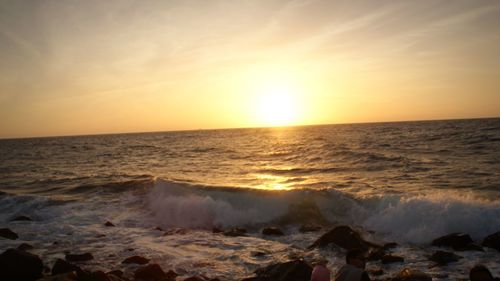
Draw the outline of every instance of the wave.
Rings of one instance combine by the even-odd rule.
[[[331,189],[317,190],[267,191],[236,188],[221,188],[188,184],[163,180],[157,180],[148,197],[148,204],[156,222],[165,227],[204,228],[220,227],[224,228],[237,226],[258,227],[267,224],[297,225],[310,223],[331,225],[338,224],[346,224],[357,225],[400,242],[426,243],[439,236],[455,232],[466,232],[476,239],[481,239],[490,234],[500,230],[500,201],[490,201],[467,195],[445,191],[431,194],[387,194],[383,196],[368,196]]]

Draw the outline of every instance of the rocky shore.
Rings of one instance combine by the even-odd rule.
[[[0,254],[0,280],[53,281],[133,281],[216,281],[225,279],[194,274],[183,270],[178,270],[163,268],[152,259],[148,257],[137,255],[132,255],[119,262],[122,266],[118,268],[111,268],[107,271],[94,269],[86,263],[94,259],[93,253],[64,253],[64,259],[60,258],[51,264],[45,262],[38,256],[32,253],[34,247],[26,243],[22,243],[16,248],[7,249]],[[379,244],[364,239],[362,233],[347,225],[339,225],[318,236],[317,240],[309,246],[307,250],[336,248],[347,250],[357,248],[366,250],[368,263],[377,261],[382,264],[405,263],[405,257],[394,254],[392,249],[396,249],[400,246],[395,242]],[[441,248],[425,259],[433,262],[435,266],[444,266],[462,259],[460,252],[471,251],[484,251],[484,247],[492,248],[500,252],[500,231],[486,237],[481,241],[473,241],[469,235],[464,233],[454,233],[437,238],[429,242],[430,246]],[[253,275],[239,280],[247,281],[309,281],[313,265],[304,259],[296,258],[285,262],[275,263],[255,270]],[[425,281],[434,279],[428,274],[410,267],[404,267],[399,273],[393,276],[378,279],[385,271],[381,268],[369,270],[370,277],[374,280],[390,280],[394,281],[419,280]],[[230,237],[246,236],[248,232],[243,228],[224,229],[213,229],[213,235],[222,235]],[[280,228],[272,226],[261,229],[261,234],[274,237],[286,235]],[[22,235],[3,227],[0,231],[0,239],[16,240]],[[300,231],[309,232],[319,232],[320,226],[301,226]],[[157,231],[164,231],[164,235],[178,234],[184,230],[164,230],[158,227]],[[113,223],[106,222],[105,227],[114,227]],[[446,275],[440,278],[446,280]],[[23,220],[29,220],[23,216]]]

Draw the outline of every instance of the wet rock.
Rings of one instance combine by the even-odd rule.
[[[24,243],[20,244],[17,248],[17,249],[22,251],[26,251],[34,249],[35,248],[31,245],[26,243]]]
[[[70,272],[74,271],[77,272],[81,270],[80,267],[77,266],[70,263],[66,261],[61,259],[57,259],[51,271],[51,272],[52,275],[56,275]]]
[[[256,251],[251,253],[253,257],[262,257],[267,255],[267,253],[260,251]]]
[[[497,249],[495,250],[500,251],[500,231],[486,237],[483,241],[482,246]]]
[[[27,216],[21,215],[22,216],[18,216],[11,220],[12,221],[32,221],[32,219],[31,218]]]
[[[123,275],[124,274],[123,271],[119,270],[113,270],[109,272],[108,271],[107,275],[113,275],[121,278]]]
[[[97,233],[96,238],[103,238],[107,236],[104,234],[98,234]]]
[[[368,270],[368,273],[373,276],[380,276],[384,274],[384,271],[381,269],[371,269],[373,270]]]
[[[371,247],[379,247],[379,246],[364,240],[359,233],[354,230],[348,226],[338,226],[323,235],[310,246],[308,248],[310,249],[318,247],[324,247],[330,244],[334,244],[340,247],[348,250],[358,248],[363,250],[367,250]]]
[[[294,260],[289,262],[274,264],[270,265],[264,268],[259,269],[255,271],[257,279],[253,280],[262,280],[285,281],[309,281],[311,276],[312,271],[312,267],[303,260]]]
[[[155,227],[154,230],[163,231],[165,231],[160,227]]]
[[[322,227],[318,225],[308,224],[304,224],[306,225],[302,225],[299,229],[299,232],[303,233],[310,232],[316,232],[321,230],[322,228]]]
[[[386,255],[384,248],[374,248],[369,252],[367,256],[367,260],[372,261],[379,260],[383,259],[381,258]]]
[[[88,261],[94,259],[93,255],[89,253],[86,253],[82,254],[67,254],[65,257],[66,261],[73,262],[79,262]]]
[[[382,263],[385,264],[395,263],[400,262],[404,262],[404,258],[400,256],[385,254],[381,259]]]
[[[480,246],[476,244],[472,243],[474,244],[470,244],[463,248],[457,249],[455,250],[460,251],[477,251],[484,252],[484,249]]]
[[[79,271],[77,275],[77,277],[78,281],[114,281],[109,277],[102,271],[88,272],[90,271]]]
[[[171,280],[175,280],[177,276],[178,276],[180,275],[175,272],[171,270],[169,270],[166,274],[166,276],[164,280],[165,281]]]
[[[42,277],[43,267],[43,263],[41,259],[37,256],[27,252],[14,249],[8,249],[0,255],[0,280],[10,280],[29,281],[38,279]]]
[[[182,280],[184,281],[205,281],[205,279],[200,277],[195,276],[193,277],[189,277],[185,279]]]
[[[136,264],[143,265],[149,263],[150,259],[145,258],[140,256],[131,256],[133,257],[126,258],[126,259],[122,261],[122,264]]]
[[[104,224],[104,225],[108,227],[115,227],[115,226],[112,222],[108,221]]]
[[[74,272],[67,272],[69,273],[65,273],[53,276],[47,276],[37,280],[38,281],[73,281],[77,280],[77,274]]]
[[[213,227],[212,229],[212,233],[222,233],[225,232],[221,229],[217,227]]]
[[[446,247],[450,247],[456,250],[464,249],[465,248],[473,242],[471,238],[468,234],[460,233],[453,233],[448,235],[440,237],[432,241],[432,245],[435,246]]]
[[[223,235],[233,237],[242,236],[246,236],[247,230],[243,228],[233,228],[228,230],[227,230],[223,232]]]
[[[262,234],[265,235],[283,236],[284,234],[281,229],[280,229],[276,227],[267,227],[263,229],[262,230]]]
[[[432,278],[427,274],[420,271],[407,268],[404,268],[398,275],[391,280],[394,281],[432,281]]]
[[[11,230],[7,228],[3,228],[1,229],[0,230],[0,237],[7,238],[5,239],[15,240],[19,238],[19,237],[16,233]]]
[[[435,262],[439,265],[445,265],[451,262],[455,262],[462,258],[462,257],[450,252],[441,251],[437,251],[428,259]]]
[[[141,279],[145,281],[158,281],[164,279],[166,276],[166,274],[158,264],[151,264],[140,268],[135,271],[134,276],[137,279]]]
[[[395,248],[399,246],[400,245],[394,242],[390,242],[383,245],[383,247],[384,250],[387,250]]]

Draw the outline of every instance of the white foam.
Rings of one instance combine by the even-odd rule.
[[[241,226],[241,225],[261,223],[271,221],[285,214],[288,206],[287,201],[278,196],[267,196],[253,192],[238,191],[208,190],[197,188],[191,188],[185,185],[166,181],[158,180],[154,188],[149,197],[149,207],[154,214],[158,222],[164,226],[171,227],[204,228]]]
[[[462,232],[470,234],[474,240],[479,240],[490,234],[500,230],[500,201],[488,201],[476,198],[470,195],[459,194],[454,192],[435,192],[431,194],[399,196],[391,196],[381,197],[377,207],[373,210],[373,214],[367,217],[363,224],[367,228],[380,232],[388,234],[402,242],[427,243],[440,236],[456,232]]]

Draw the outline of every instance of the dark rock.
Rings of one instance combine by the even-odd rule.
[[[125,264],[136,264],[143,265],[149,263],[150,259],[145,258],[140,256],[134,256],[127,258],[121,263]]]
[[[32,221],[32,219],[31,218],[27,216],[22,215],[17,217],[16,217],[10,221]]]
[[[108,227],[115,227],[115,225],[109,221],[107,221],[104,225]]]
[[[177,228],[173,228],[175,229],[171,229],[164,232],[163,236],[174,235],[184,235],[188,233],[188,231],[187,229]]]
[[[212,233],[223,233],[224,231],[219,228],[215,227],[212,228]]]
[[[234,228],[227,230],[223,232],[223,235],[233,237],[241,236],[245,236],[247,231],[246,229],[242,228]]]
[[[380,276],[384,274],[384,271],[381,269],[371,269],[373,270],[369,270],[368,273],[371,275],[376,276]]]
[[[381,258],[386,255],[384,248],[374,248],[369,252],[367,256],[367,260],[372,261],[379,260],[383,259]]]
[[[20,244],[17,248],[17,249],[22,251],[26,251],[34,249],[35,248],[31,245],[26,243],[24,243]]]
[[[457,249],[455,250],[460,251],[477,251],[484,252],[484,249],[480,246],[476,244],[472,243],[473,244],[470,244],[463,248]]]
[[[322,227],[318,225],[308,224],[304,224],[306,225],[302,225],[299,229],[299,232],[303,233],[310,232],[316,232],[321,230],[322,228]]]
[[[28,252],[18,250],[14,249],[8,249],[0,255],[0,280],[10,280],[29,281],[38,279],[42,277],[43,267],[43,262],[39,257]]]
[[[166,274],[161,268],[158,264],[151,264],[140,268],[135,271],[134,276],[137,279],[141,279],[145,281],[158,281],[164,279],[166,276]]]
[[[156,228],[153,229],[155,230],[162,231],[164,230],[160,227],[156,227]]]
[[[104,234],[98,234],[97,233],[96,238],[103,238],[107,236]]]
[[[392,255],[386,254],[381,259],[381,260],[383,264],[387,264],[399,262],[404,262],[404,258],[399,256]]]
[[[47,276],[37,280],[38,281],[76,281],[77,279],[77,274],[74,272],[68,272],[70,273],[65,273],[53,276]]]
[[[80,267],[77,266],[70,263],[66,261],[61,259],[57,259],[51,271],[52,276],[53,275],[56,275],[70,272],[75,271],[77,272],[81,270]]]
[[[264,268],[259,269],[255,271],[256,274],[259,279],[254,280],[262,280],[285,281],[309,281],[311,277],[312,267],[303,260],[294,260],[289,262],[274,264],[268,266]]]
[[[383,249],[386,250],[395,248],[399,246],[400,245],[394,242],[389,242],[391,243],[387,243],[383,245]]]
[[[79,262],[88,261],[94,259],[93,255],[89,253],[86,253],[82,254],[67,254],[65,257],[66,260],[72,262]]]
[[[413,270],[408,268],[404,268],[394,279],[393,277],[392,281],[432,281],[432,278],[427,274],[417,270]]]
[[[435,262],[439,265],[445,265],[451,262],[455,262],[462,258],[462,257],[450,252],[441,251],[437,251],[428,259]]]
[[[285,234],[279,228],[275,227],[267,227],[262,230],[262,234],[265,235],[283,236]]]
[[[448,235],[440,237],[432,241],[432,245],[435,246],[446,247],[450,247],[456,250],[459,250],[465,248],[473,242],[471,238],[468,234],[460,233],[453,233]]]
[[[79,271],[77,275],[78,277],[77,276],[78,281],[114,281],[109,277],[102,271],[88,272],[90,271]]]
[[[129,252],[136,250],[133,248],[129,248],[127,249],[125,250],[127,251],[131,251]]]
[[[185,279],[182,280],[184,281],[204,281],[206,280],[200,277],[195,276],[193,277],[189,277]]]
[[[0,229],[0,237],[6,238],[7,239],[14,240],[18,239],[19,236],[14,232],[7,228],[4,228]]]
[[[497,249],[495,250],[500,251],[500,231],[486,237],[483,241],[482,246]]]
[[[267,253],[260,251],[254,251],[256,252],[252,252],[252,256],[255,257],[262,257],[267,255]]]
[[[166,274],[166,276],[164,280],[164,281],[171,280],[175,280],[177,276],[178,276],[180,275],[175,272],[171,270],[169,270]]]
[[[334,244],[340,247],[348,250],[358,248],[366,251],[371,247],[380,247],[363,239],[360,234],[348,226],[338,226],[323,235],[310,246],[307,248],[311,249],[317,247],[322,247],[326,246],[330,244]]]
[[[118,277],[122,277],[124,273],[122,272],[124,271],[118,270],[115,270],[108,272],[107,275],[113,275]]]

